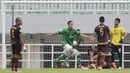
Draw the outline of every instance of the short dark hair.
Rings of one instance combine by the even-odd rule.
[[[16,23],[18,20],[18,18],[16,18],[15,21]]]
[[[15,20],[16,23],[20,18],[21,17],[17,17]]]
[[[72,23],[70,22],[74,22],[70,20],[70,21],[67,22],[67,24]]]
[[[120,18],[116,18],[114,19],[120,22],[121,21]]]
[[[101,23],[104,23],[105,21],[105,19],[102,15],[99,19],[100,24]]]

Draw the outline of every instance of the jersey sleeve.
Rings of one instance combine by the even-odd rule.
[[[59,32],[59,34],[61,34],[65,33],[65,29],[61,29]]]
[[[124,28],[121,27],[120,30],[121,28],[121,33],[124,34],[126,32]]]

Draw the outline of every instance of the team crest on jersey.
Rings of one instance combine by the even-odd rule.
[[[73,38],[73,35],[70,35],[69,38]]]

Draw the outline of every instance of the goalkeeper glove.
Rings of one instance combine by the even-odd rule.
[[[27,49],[24,45],[23,48],[25,53],[27,50]]]
[[[124,37],[122,37],[119,42],[119,43],[123,43]]]
[[[112,41],[108,40],[108,45],[109,49],[111,46],[111,42]]]

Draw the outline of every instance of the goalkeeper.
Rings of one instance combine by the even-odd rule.
[[[65,58],[65,60],[62,64],[61,62],[61,66],[64,67],[67,63],[73,52],[74,51],[73,47],[74,35],[75,37],[78,33],[77,30],[73,28],[73,22],[72,21],[68,21],[67,24],[68,24],[68,28],[65,28],[58,32],[58,34],[61,34],[61,43],[63,47],[64,51],[65,54],[60,55],[56,60],[55,58],[55,62],[56,62],[57,62]],[[55,63],[55,68],[57,64]]]

